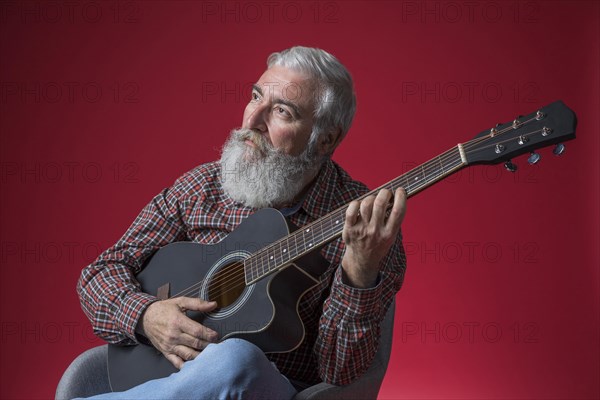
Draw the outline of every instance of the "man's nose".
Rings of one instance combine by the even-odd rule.
[[[246,125],[247,123],[247,128],[257,130],[262,133],[266,132],[267,128],[266,121],[267,116],[268,106],[264,104],[258,104],[250,113],[247,118]]]

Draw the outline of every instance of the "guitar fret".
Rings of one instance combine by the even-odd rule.
[[[301,231],[302,243],[302,249],[306,248],[306,237],[305,239],[304,231]]]
[[[280,257],[279,263],[284,264],[285,264],[285,257],[287,256],[285,248],[287,247],[287,239],[280,242],[279,247],[279,254],[281,258]]]
[[[262,268],[263,263],[262,262],[262,254],[260,253],[256,255],[256,263],[255,267],[256,275],[257,275],[255,279],[258,279],[261,275],[263,273]]]
[[[296,232],[296,240],[295,255],[298,256],[301,252],[302,247],[303,249],[303,242],[304,240],[301,229]]]
[[[319,237],[323,236],[322,235],[323,228],[322,223],[315,225],[312,237],[311,249],[315,247],[317,247],[317,245],[320,241]],[[325,222],[326,218],[325,219],[321,222]]]
[[[288,256],[287,251],[288,242],[286,238],[285,240],[284,240],[280,243],[279,252],[281,258],[280,261],[281,264],[286,264],[288,260],[287,257]]]
[[[288,236],[287,243],[286,251],[287,257],[287,261],[289,261],[293,258],[294,252],[295,235],[294,234],[290,234],[292,235]]]
[[[267,264],[266,271],[267,273],[270,272],[275,269],[275,261],[274,263],[275,258],[274,255],[273,250],[272,248],[268,250],[266,255],[267,257]]]
[[[264,275],[265,275],[270,271],[269,264],[269,250],[268,250],[264,252],[261,258],[262,258],[261,268],[263,276]]]

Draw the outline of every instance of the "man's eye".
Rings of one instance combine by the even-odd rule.
[[[251,97],[252,100],[258,100],[259,98],[259,97],[258,93],[254,92],[252,92]]]
[[[282,107],[276,107],[276,112],[284,116],[291,116],[291,115],[287,110]]]

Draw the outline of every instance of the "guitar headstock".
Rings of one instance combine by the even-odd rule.
[[[575,138],[575,131],[577,122],[575,114],[561,101],[557,101],[528,115],[519,117],[511,122],[498,125],[494,128],[480,133],[472,140],[463,144],[464,154],[468,164],[495,164],[506,161],[506,168],[512,171],[511,166],[517,169],[510,161],[513,157],[532,152],[529,162],[533,164],[540,158],[533,152],[537,149],[556,144],[555,154],[560,154],[564,149],[562,142]]]

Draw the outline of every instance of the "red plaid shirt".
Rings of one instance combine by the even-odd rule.
[[[162,246],[175,241],[194,241],[207,244],[219,242],[255,210],[236,203],[223,192],[220,182],[221,170],[218,161],[199,166],[179,178],[174,184],[157,195],[141,212],[121,239],[82,271],[78,286],[82,308],[90,320],[97,335],[110,343],[129,345],[139,343],[134,330],[144,309],[158,298],[143,292],[134,277],[141,269],[146,259]],[[338,385],[348,384],[367,370],[377,350],[380,333],[379,325],[403,281],[405,266],[405,258],[400,234],[397,239],[388,255],[384,259],[378,283],[374,288],[364,289],[354,288],[342,283],[341,262],[345,248],[342,240],[338,239],[323,247],[320,253],[332,264],[320,278],[320,283],[302,297],[299,306],[299,313],[305,325],[306,337],[302,344],[292,352],[267,355],[287,378],[312,384],[322,381]],[[349,175],[333,161],[328,161],[323,167],[315,183],[297,211],[288,218],[296,225],[303,226],[369,191],[364,184],[351,179]]]

